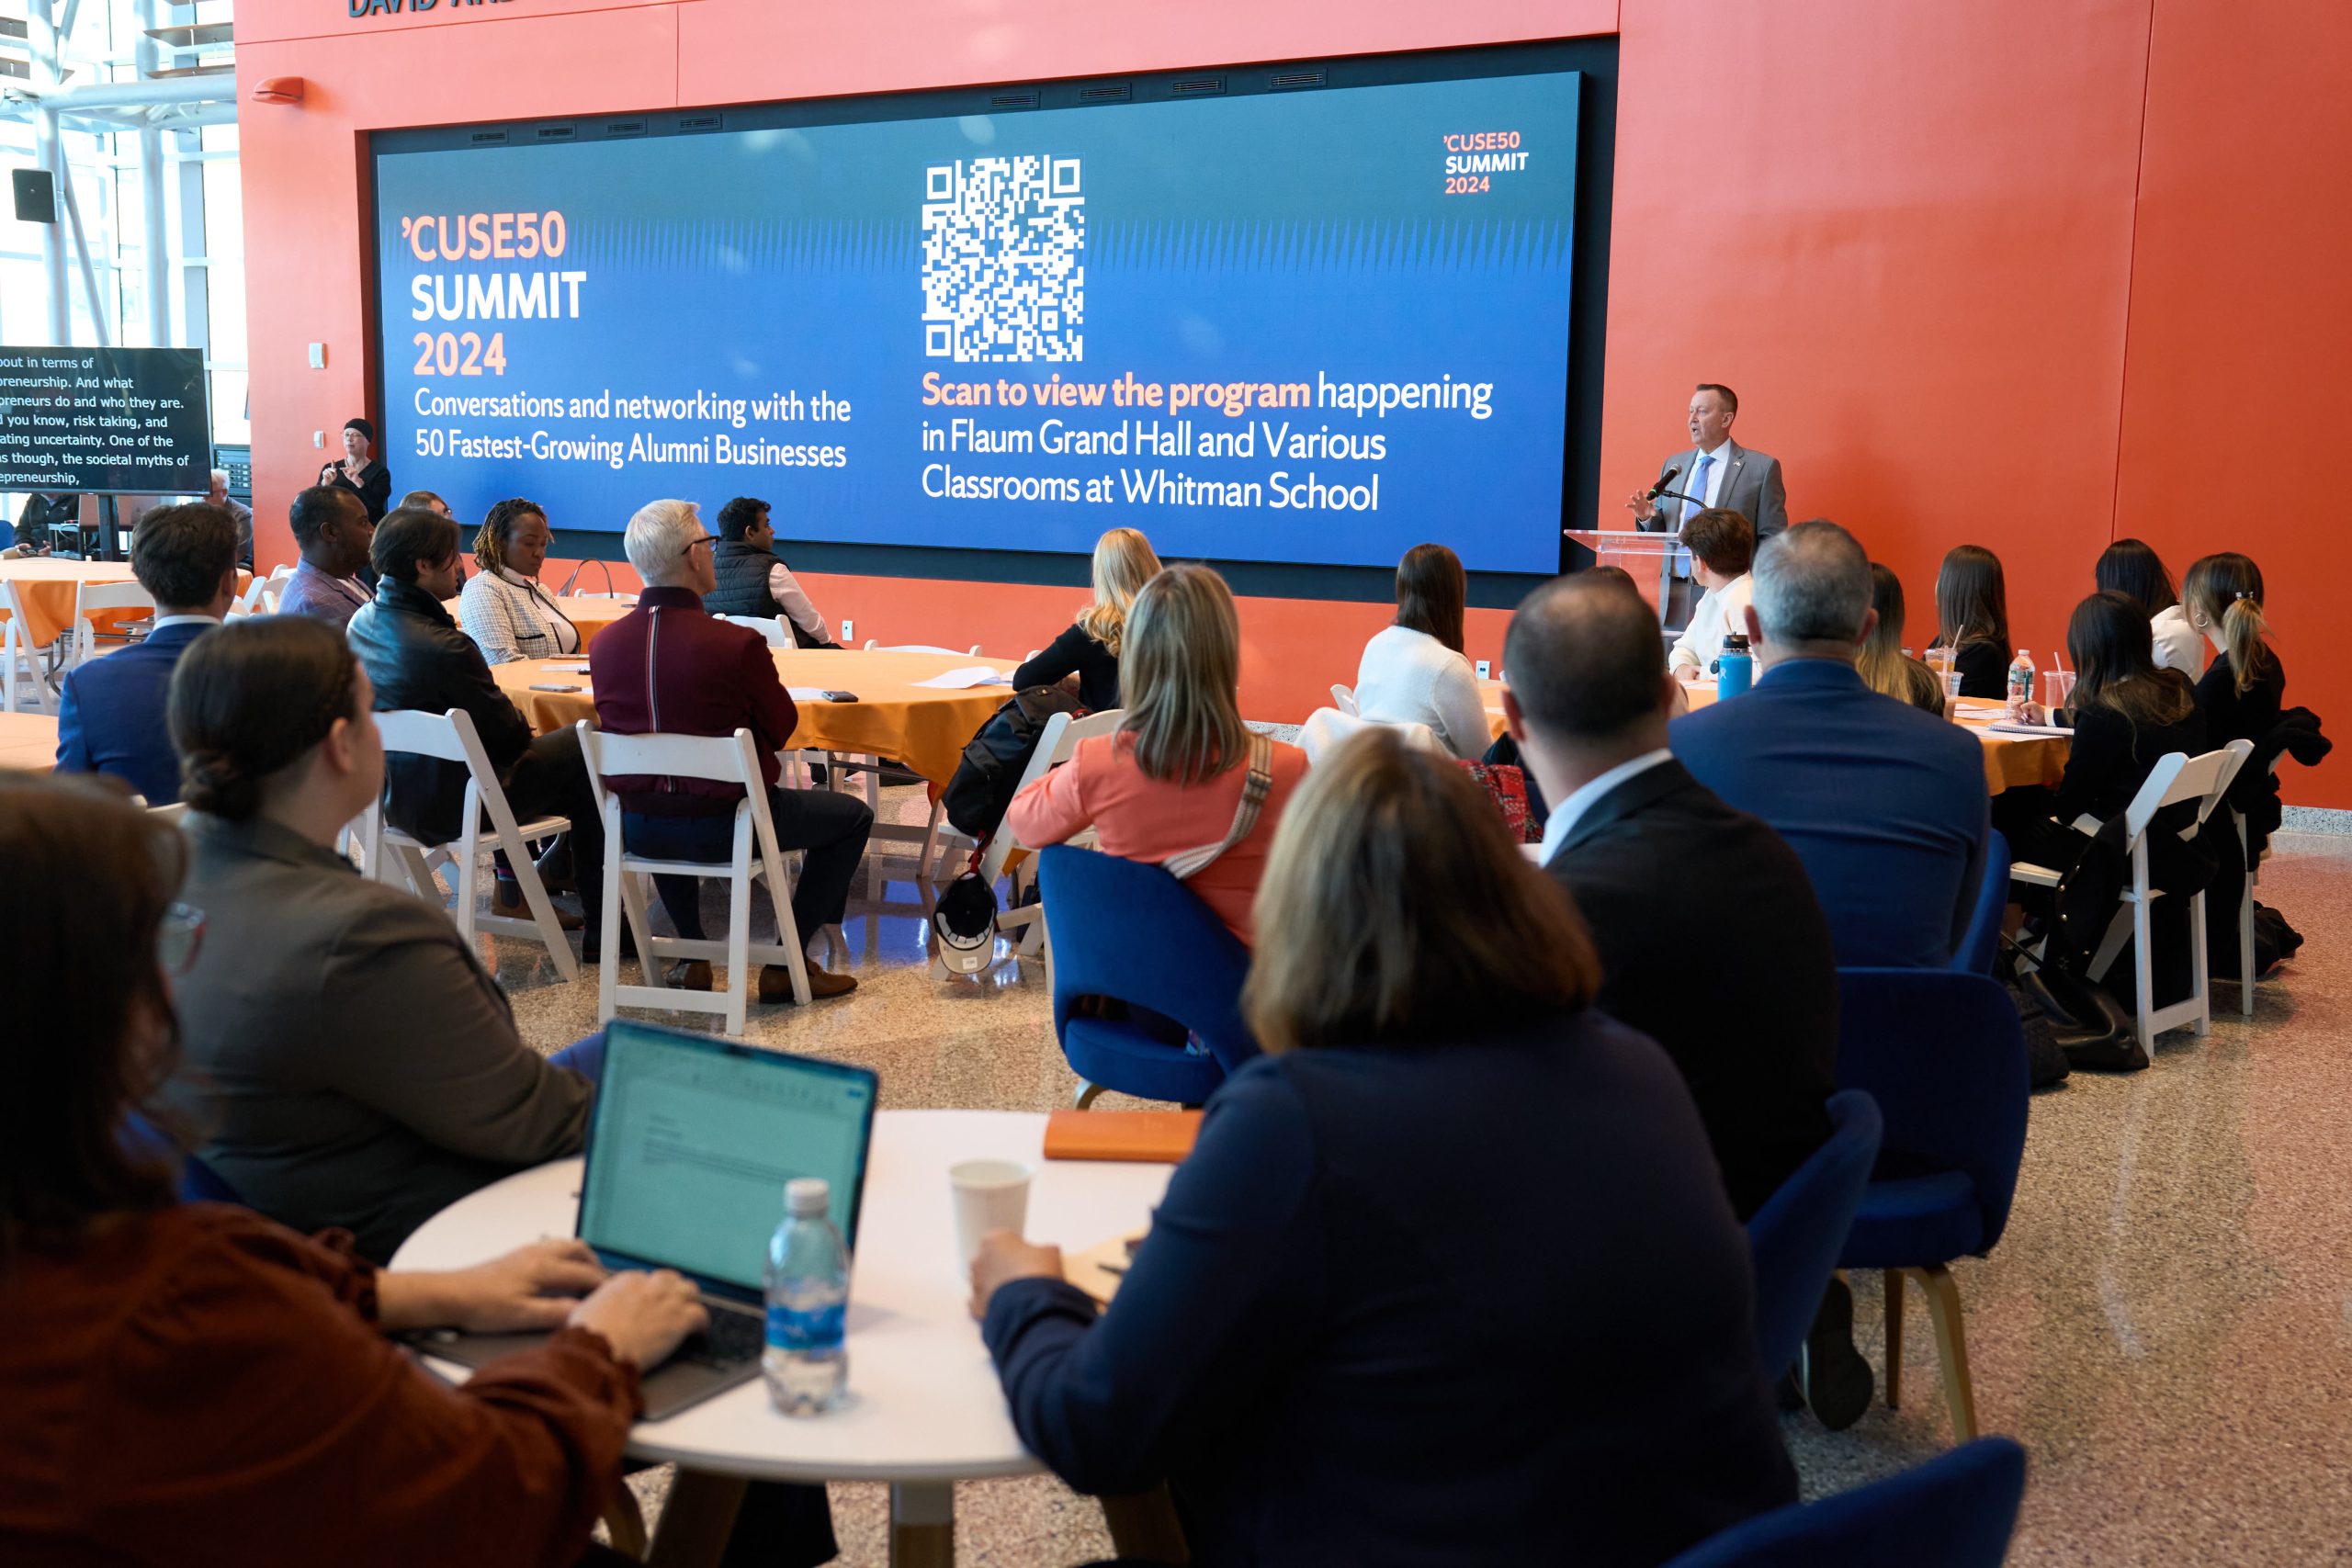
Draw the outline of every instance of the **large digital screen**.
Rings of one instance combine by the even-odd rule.
[[[437,490],[468,519],[506,495],[537,500],[558,529],[617,530],[646,500],[765,498],[785,538],[988,550],[1085,552],[1107,526],[1141,526],[1165,557],[1384,568],[1423,539],[1450,543],[1473,570],[1551,573],[1559,560],[1579,77],[1558,72],[1095,107],[539,143],[382,151],[376,174],[385,456],[399,487]]]
[[[196,349],[34,346],[0,346],[0,489],[49,493],[202,493],[208,487],[211,458],[203,354]]]

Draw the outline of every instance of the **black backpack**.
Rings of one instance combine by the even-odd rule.
[[[1060,685],[1046,685],[1020,691],[985,721],[966,747],[959,765],[942,795],[941,803],[950,825],[976,841],[984,841],[997,831],[1047,722],[1057,712],[1078,715],[1086,711],[1078,699]]]

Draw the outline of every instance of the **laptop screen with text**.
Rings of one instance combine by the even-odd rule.
[[[579,1215],[579,1236],[609,1258],[676,1269],[708,1281],[754,1292],[762,1289],[766,1242],[784,1215],[784,1185],[797,1177],[821,1177],[831,1184],[831,1218],[854,1247],[876,1095],[876,1077],[869,1070],[616,1021],[610,1027]]]

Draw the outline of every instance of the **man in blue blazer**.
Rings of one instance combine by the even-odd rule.
[[[1668,743],[1690,773],[1729,805],[1770,823],[1802,859],[1826,914],[1839,965],[1945,966],[1967,927],[1979,892],[1988,829],[1989,799],[1980,742],[1972,733],[1908,704],[1871,691],[1854,667],[1858,647],[1874,624],[1870,562],[1857,540],[1834,523],[1815,521],[1794,526],[1765,544],[1755,559],[1753,601],[1744,614],[1761,673],[1753,691],[1675,719]],[[1773,919],[1770,910],[1724,908],[1732,941],[1742,920]]]
[[[132,573],[157,601],[153,626],[146,639],[77,667],[65,677],[61,705],[57,765],[60,772],[103,773],[122,778],[153,807],[179,800],[179,768],[164,719],[171,678],[186,648],[221,622],[237,593],[238,525],[226,509],[202,502],[151,511],[139,522],[132,555]]]

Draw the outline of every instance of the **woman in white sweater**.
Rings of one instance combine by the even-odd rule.
[[[584,650],[584,638],[537,580],[550,546],[550,529],[543,511],[533,502],[519,498],[498,502],[490,510],[475,542],[474,554],[481,573],[468,581],[460,595],[458,617],[464,630],[477,642],[490,664],[577,654]]]
[[[1466,577],[1456,553],[1442,545],[1422,544],[1408,551],[1396,570],[1396,620],[1369,641],[1360,661],[1355,692],[1360,716],[1371,721],[1426,724],[1453,755],[1468,760],[1483,755],[1493,737],[1473,667],[1463,652]]]

